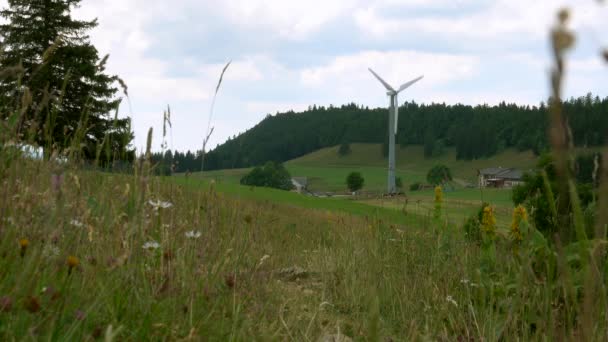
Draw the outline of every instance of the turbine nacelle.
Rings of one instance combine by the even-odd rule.
[[[398,133],[397,132],[398,110],[399,105],[398,98],[398,94],[423,78],[425,76],[421,76],[417,78],[405,83],[400,86],[398,90],[396,90],[389,84],[385,81],[369,67],[368,69],[381,84],[387,89],[387,95],[391,98],[390,102],[389,112],[391,107],[394,108],[394,116],[395,123],[394,134]]]

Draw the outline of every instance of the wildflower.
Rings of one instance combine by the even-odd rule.
[[[160,244],[158,242],[154,241],[147,241],[142,247],[143,249],[150,250],[154,250],[159,248],[160,246]]]
[[[29,296],[25,301],[24,305],[25,309],[31,313],[35,313],[39,311],[41,307],[40,301],[38,297],[33,296]]]
[[[185,233],[185,236],[190,239],[196,239],[200,238],[202,234],[198,231],[196,231],[192,230]]]
[[[79,260],[77,257],[73,256],[68,256],[67,260],[68,270],[68,274],[71,274],[73,268],[77,267],[79,264]]]
[[[4,297],[0,297],[0,312],[9,312],[12,308],[12,306],[13,302],[11,298],[7,296],[2,296]]]
[[[443,198],[443,194],[442,189],[440,186],[436,186],[434,190],[435,194],[434,207],[434,217],[438,219],[441,215],[441,210]]]
[[[491,239],[493,239],[496,229],[496,219],[494,215],[494,211],[492,207],[488,205],[488,206],[484,207],[483,212],[482,220],[481,223],[481,227],[482,231],[488,235]]]
[[[75,219],[71,220],[70,223],[71,225],[77,227],[77,228],[81,228],[85,225],[83,223]]]
[[[517,243],[522,242],[523,238],[520,228],[521,222],[527,222],[527,214],[526,210],[523,206],[519,205],[513,211],[512,219],[511,230],[510,234],[513,241]]]
[[[449,295],[446,297],[446,301],[452,304],[457,307],[458,307],[458,303],[452,298],[453,297]]]
[[[49,244],[48,244],[46,245],[45,245],[42,251],[42,256],[46,258],[55,257],[59,256],[60,252],[59,248],[53,245]]]
[[[460,280],[460,283],[466,285],[469,283],[469,280],[465,278],[464,278]]]
[[[173,204],[169,202],[163,201],[158,200],[158,201],[149,200],[148,202],[154,209],[155,210],[161,209],[165,209],[169,208],[173,206]]]
[[[24,256],[29,245],[29,240],[24,238],[19,241],[20,249],[20,253],[21,257],[25,257]]]
[[[258,267],[262,265],[265,261],[266,260],[271,257],[268,255],[264,255],[260,260],[258,266]]]

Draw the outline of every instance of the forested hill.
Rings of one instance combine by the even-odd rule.
[[[458,159],[475,159],[490,156],[506,148],[514,147],[520,150],[532,150],[539,153],[546,148],[547,108],[542,102],[539,106],[523,106],[502,103],[496,106],[479,106],[435,104],[426,105],[409,102],[400,107],[399,114],[397,142],[402,145],[415,144],[425,146],[425,154],[429,156],[440,154],[445,146],[455,146]],[[287,112],[267,117],[254,127],[219,146],[207,154],[205,161],[205,170],[239,168],[262,164],[267,161],[287,161],[324,147],[333,146],[345,142],[384,143],[387,138],[387,108],[370,109],[351,104],[338,107],[312,107],[301,113]],[[576,146],[593,146],[605,144],[608,131],[608,98],[588,96],[568,100],[564,105]],[[181,163],[186,154],[175,154],[172,159],[177,162],[177,171],[200,170],[200,159],[191,154]]]

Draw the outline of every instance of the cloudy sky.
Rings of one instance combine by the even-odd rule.
[[[578,35],[576,50],[571,54],[566,89],[566,96],[579,96],[590,92],[608,97],[608,68],[599,57],[600,46],[608,46],[608,4],[601,6],[594,0],[329,0],[85,0],[75,14],[79,18],[98,18],[99,25],[90,36],[102,54],[110,53],[109,71],[120,75],[129,85],[136,138],[134,144],[139,149],[143,148],[147,129],[152,125],[155,130],[154,149],[160,149],[163,110],[168,104],[172,107],[173,135],[168,144],[177,150],[200,149],[203,134],[206,130],[211,98],[221,69],[228,60],[233,60],[217,100],[213,122],[215,133],[210,143],[212,147],[253,126],[267,114],[290,109],[301,110],[313,104],[324,105],[354,102],[370,106],[386,106],[385,91],[366,69],[370,66],[396,86],[423,73],[426,78],[400,95],[400,101],[493,104],[503,100],[525,104],[537,104],[548,96],[547,70],[549,65],[548,31],[554,20],[556,10],[567,4],[574,14],[571,23]],[[125,104],[122,113],[129,114],[129,108]]]

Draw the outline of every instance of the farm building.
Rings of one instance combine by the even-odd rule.
[[[300,193],[303,192],[305,192],[307,190],[308,182],[306,177],[293,177],[291,180],[292,183],[294,187],[294,190]]]
[[[506,187],[509,188],[522,183],[523,171],[513,168],[505,168],[499,167],[497,168],[489,168],[478,170],[478,183],[480,187],[489,187],[502,188]]]

